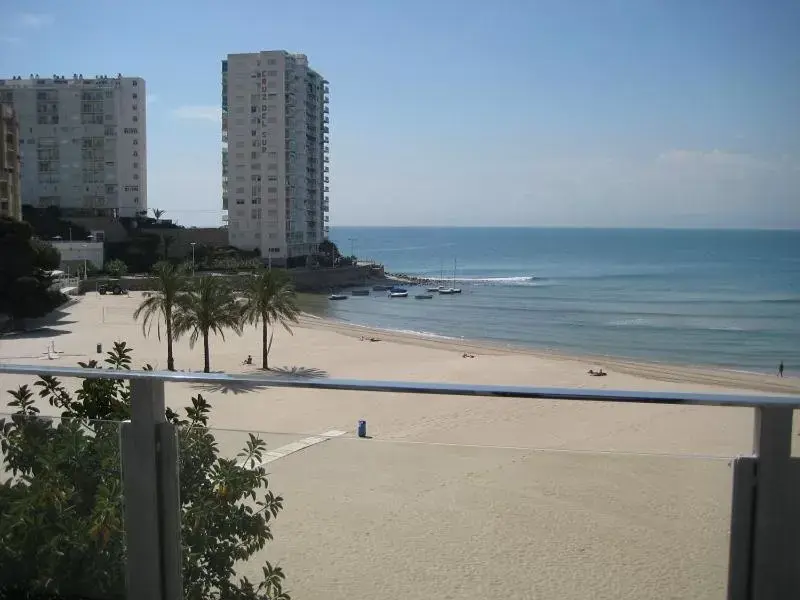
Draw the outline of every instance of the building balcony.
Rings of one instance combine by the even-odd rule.
[[[323,135],[323,143],[328,144],[329,142],[329,136],[325,135],[324,137]]]
[[[191,548],[222,559],[230,544],[243,549],[235,519],[252,505],[242,482],[271,474],[269,491],[281,494],[286,511],[275,506],[275,544],[279,544],[287,587],[295,598],[324,596],[333,580],[344,582],[351,600],[406,597],[417,588],[430,598],[457,597],[465,587],[485,591],[485,597],[530,597],[531,589],[546,589],[548,598],[800,598],[798,567],[800,514],[798,458],[792,454],[792,418],[800,397],[533,387],[487,384],[341,379],[276,372],[265,382],[264,375],[79,368],[2,363],[0,377],[6,386],[32,385],[38,376],[56,377],[70,390],[83,380],[102,382],[104,401],[112,393],[120,412],[65,419],[36,393],[31,400],[42,414],[5,407],[6,432],[0,462],[7,506],[29,515],[24,533],[4,538],[4,549],[25,576],[22,588],[42,581],[75,597],[175,600],[200,584],[195,569],[182,570],[182,558]],[[662,429],[666,417],[677,427],[688,418],[725,419],[736,407],[737,428],[753,435],[730,434],[731,448],[686,455],[686,432]],[[321,402],[360,417],[375,408],[376,396],[383,406],[379,440],[368,440],[370,421],[349,432],[323,429],[313,418]],[[199,388],[211,406],[211,422],[176,423],[167,417],[165,397],[174,408],[190,405]],[[70,550],[71,565],[102,565],[103,577],[89,578],[61,567],[64,531],[97,537]],[[212,366],[227,360],[236,367],[248,350],[237,341],[212,344]],[[634,419],[639,427],[662,427],[657,436],[642,435],[619,442],[619,422]],[[359,361],[324,339],[316,353],[350,368]],[[519,423],[504,429],[475,427],[484,414],[513,414]],[[224,390],[258,390],[246,397],[255,409],[236,413]],[[500,595],[483,570],[464,569],[464,557],[502,571]],[[290,413],[284,428],[260,415],[276,400]],[[261,573],[263,550],[234,563],[235,570]],[[386,578],[400,563],[415,572],[414,578]],[[75,506],[98,519],[87,533],[84,519],[76,520]],[[20,457],[6,441],[32,466],[19,474],[10,468]],[[197,463],[210,457],[202,473],[178,466]],[[427,427],[432,409],[441,413],[439,427]],[[258,500],[272,506],[263,487],[256,490]],[[319,431],[319,435],[295,434],[295,429]],[[55,347],[47,354],[68,361]],[[375,355],[374,343],[359,356]],[[221,521],[230,525],[230,533],[216,527]],[[585,412],[596,415],[587,429]],[[227,428],[213,425],[220,415]],[[273,516],[257,524],[272,526]],[[401,542],[428,539],[432,544]]]
[[[323,179],[324,183],[329,183],[329,177],[327,176],[326,175]]]
[[[329,163],[329,158],[328,156],[324,156],[323,158],[323,162],[328,163]]]
[[[325,166],[327,167],[323,167],[325,168],[323,169],[325,173],[328,173],[329,171],[329,167]]]
[[[327,154],[328,153],[330,152],[330,147],[327,145],[323,145],[323,152]]]
[[[323,126],[322,129],[323,134],[328,134],[329,132],[329,127]]]
[[[329,186],[324,186],[323,188],[323,192],[327,193],[328,191],[329,193]]]
[[[326,105],[323,109],[323,113],[328,114],[329,114],[329,107],[327,106]],[[328,122],[326,119],[324,122]]]

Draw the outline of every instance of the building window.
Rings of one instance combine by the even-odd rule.
[[[138,100],[138,96],[137,93],[133,93],[132,95],[132,99],[136,100],[137,98]]]
[[[138,116],[135,116],[135,114],[132,118],[133,123],[134,122],[138,122]]]
[[[132,108],[133,108],[134,111],[137,111],[138,109],[138,105],[134,104]]]
[[[237,188],[236,189],[236,193],[244,193],[244,187],[239,187]]]
[[[277,193],[277,187],[268,187],[267,192],[270,193]]]
[[[133,145],[135,146],[138,145],[138,139],[134,139],[133,141]]]
[[[138,169],[139,167],[139,163],[134,161],[133,166],[134,169]]]
[[[236,204],[239,205],[243,205],[245,203],[244,199],[238,198],[236,200]]]
[[[137,174],[133,174],[133,178],[134,180],[138,180],[139,179],[139,175]]]
[[[133,157],[138,157],[138,152],[139,151],[135,150],[133,152]]]
[[[132,83],[132,84],[134,87],[138,86],[138,81],[136,80],[135,79]]]

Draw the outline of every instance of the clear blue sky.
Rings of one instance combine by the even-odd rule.
[[[800,2],[789,0],[536,0],[371,2],[306,0],[301,2],[152,0],[133,2],[4,0],[0,37],[0,74],[123,74],[145,77],[148,91],[148,203],[185,224],[208,225],[220,222],[220,62],[227,53],[277,49],[307,53],[312,65],[331,81],[331,220],[333,225],[504,225],[800,227]]]

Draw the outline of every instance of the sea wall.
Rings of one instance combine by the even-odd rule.
[[[363,265],[326,269],[292,269],[288,271],[298,292],[325,292],[335,289],[363,285],[384,279],[383,266]],[[150,291],[155,289],[155,280],[147,276],[127,276],[119,278],[122,288],[132,291]],[[79,293],[84,293],[96,290],[98,283],[107,281],[108,277],[89,277],[79,283]],[[234,287],[243,287],[244,280],[251,275],[247,273],[220,275],[229,279]],[[207,274],[198,272],[197,276]]]

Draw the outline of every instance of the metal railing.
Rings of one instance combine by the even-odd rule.
[[[43,375],[88,379],[114,379],[131,381],[131,420],[123,423],[121,430],[127,559],[127,599],[178,600],[182,595],[177,435],[176,428],[165,420],[164,382],[226,385],[256,384],[268,387],[384,393],[471,396],[540,400],[754,408],[753,453],[733,459],[733,475],[727,595],[729,600],[775,600],[800,597],[800,459],[791,456],[793,410],[800,409],[800,396],[781,396],[622,391],[342,379],[266,378],[262,376],[173,372],[109,370],[0,364],[0,374]]]

